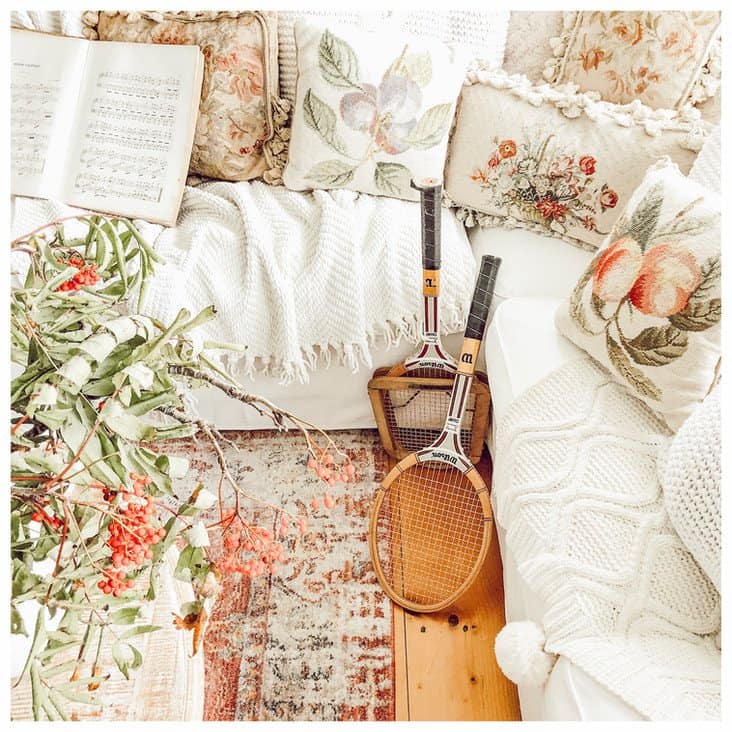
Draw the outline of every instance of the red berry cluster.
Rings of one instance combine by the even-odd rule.
[[[85,261],[77,255],[73,255],[68,259],[68,264],[75,267],[79,270],[72,279],[61,284],[56,291],[61,292],[75,291],[84,286],[93,285],[97,284],[100,280],[97,270],[97,264],[86,265]],[[63,259],[58,261],[63,263]]]
[[[57,531],[63,526],[63,521],[58,517],[54,515],[49,515],[44,509],[37,509],[31,516],[31,520],[41,523],[45,523],[50,528]]]
[[[323,450],[316,459],[315,455],[309,459],[307,465],[320,479],[330,487],[339,482],[346,483],[355,482],[356,468],[347,456],[343,464],[339,465],[331,454]],[[333,508],[336,501],[327,491],[323,496],[323,507],[328,510]],[[316,512],[320,507],[320,500],[314,496],[310,502],[311,509]],[[304,534],[304,528],[301,521],[300,531]]]
[[[266,574],[276,574],[279,570],[279,565],[285,561],[284,545],[276,541],[272,531],[245,523],[232,509],[224,514],[223,522],[224,528],[223,542],[225,553],[221,560],[217,563],[217,567],[224,572],[237,572],[251,579]],[[287,533],[288,525],[287,519],[283,519],[279,528],[279,533],[282,537]]]
[[[146,487],[153,482],[149,476],[139,475],[133,472],[129,475],[133,482],[132,490],[121,484],[117,491],[103,487],[104,499],[111,503],[116,501],[117,515],[112,520],[109,526],[109,536],[106,543],[112,551],[111,560],[112,567],[103,572],[104,577],[97,585],[106,594],[112,594],[117,598],[126,590],[134,586],[134,579],[128,579],[123,567],[133,570],[140,567],[154,555],[151,546],[160,542],[165,536],[165,529],[152,526],[155,519],[155,499],[146,493]]]
[[[343,465],[338,465],[332,455],[326,451],[322,451],[318,457],[313,456],[308,460],[307,467],[315,472],[315,474],[330,486],[332,486],[339,482],[346,483],[355,482],[356,468],[347,456]]]

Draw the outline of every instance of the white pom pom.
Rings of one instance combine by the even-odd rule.
[[[525,684],[531,686],[542,686],[546,683],[557,657],[544,650],[546,638],[543,629],[535,623],[530,621],[520,621],[507,624],[498,634],[495,639],[494,649],[498,664],[506,677],[517,684]]]

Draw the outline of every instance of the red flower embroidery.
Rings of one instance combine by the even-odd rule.
[[[536,203],[536,207],[543,216],[548,219],[551,218],[559,221],[563,220],[567,210],[567,206],[558,202],[548,198],[545,198]]]
[[[605,51],[599,48],[594,48],[580,53],[580,58],[582,65],[584,71],[588,71],[591,69],[598,69],[599,65],[605,58]]]
[[[503,159],[515,156],[517,151],[516,143],[512,140],[505,140],[500,143],[498,147],[498,151],[500,155]]]
[[[578,164],[582,172],[586,175],[590,175],[594,174],[595,170],[596,160],[593,156],[585,155],[580,158]]]
[[[617,205],[618,199],[618,194],[614,190],[607,188],[602,191],[600,195],[600,204],[603,212],[609,208],[613,208]]]
[[[490,158],[487,163],[488,167],[490,168],[494,168],[498,166],[500,162],[500,158],[497,153],[494,153]]]

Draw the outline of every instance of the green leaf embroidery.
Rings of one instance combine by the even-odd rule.
[[[319,48],[319,64],[323,77],[334,86],[361,89],[358,59],[355,53],[349,44],[326,29],[321,37]]]
[[[720,215],[717,213],[700,216],[684,216],[667,223],[658,229],[657,236],[681,236],[688,237],[698,235],[718,224]]]
[[[593,292],[590,299],[590,303],[592,310],[596,316],[603,320],[607,320],[609,318],[603,314],[603,308],[605,304],[604,300],[594,293]]]
[[[719,255],[715,255],[702,264],[700,270],[700,283],[697,288],[692,294],[690,299],[695,300],[707,299],[718,291],[721,278],[721,259]]]
[[[319,134],[323,141],[336,151],[343,155],[347,155],[345,146],[338,136],[336,129],[336,116],[333,110],[324,102],[320,99],[309,89],[305,96],[303,106],[304,117],[306,124]]]
[[[572,320],[584,331],[589,334],[595,335],[590,327],[584,312],[583,294],[587,285],[592,278],[595,269],[599,260],[602,255],[602,251],[596,254],[592,261],[583,274],[572,293],[570,297],[569,306],[569,314]]]
[[[379,190],[388,195],[398,195],[404,191],[408,186],[411,175],[410,170],[405,166],[397,163],[377,162],[374,172],[374,183]]]
[[[432,63],[430,54],[427,52],[422,53],[408,54],[403,54],[393,62],[384,75],[385,77],[397,75],[408,77],[420,86],[425,87],[432,80]]]
[[[309,179],[325,185],[334,186],[341,186],[349,184],[353,178],[355,168],[339,160],[328,160],[317,164],[312,167],[305,177]]]
[[[446,133],[450,120],[451,104],[447,103],[434,106],[426,110],[408,137],[407,141],[413,148],[425,150],[438,144],[442,139]]]
[[[608,355],[611,362],[618,372],[638,393],[647,398],[658,401],[661,399],[661,391],[637,368],[632,364],[627,356],[618,343],[617,343],[608,332],[606,335],[606,343]]]
[[[663,202],[663,186],[659,181],[645,195],[632,214],[628,226],[627,234],[631,235],[638,243],[642,251],[644,251],[652,234],[657,226]]]
[[[630,341],[623,340],[623,344],[631,359],[636,363],[646,366],[663,366],[680,357],[686,351],[688,344],[688,338],[686,334],[673,325],[657,327],[650,327],[643,330]]]
[[[677,328],[684,331],[703,331],[719,323],[721,319],[721,300],[718,298],[707,300],[700,300],[690,299],[686,307],[681,311],[669,317],[669,321]]]

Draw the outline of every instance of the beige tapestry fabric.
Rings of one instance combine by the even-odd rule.
[[[580,279],[570,299],[556,311],[556,328],[588,353],[664,419],[675,432],[709,391],[715,379],[720,356],[721,286],[721,222],[719,197],[682,175],[677,166],[666,159],[650,168],[606,242]]]
[[[273,135],[272,100],[278,88],[276,12],[224,12],[179,13],[165,12],[100,12],[96,26],[99,40],[170,44],[195,44],[201,48],[205,61],[202,93],[190,165],[190,172],[219,179],[239,181],[260,177],[271,164],[266,158],[266,144]]]
[[[419,194],[410,187],[410,178],[441,177],[443,169],[450,125],[466,66],[463,56],[447,45],[415,36],[389,32],[374,34],[347,26],[313,25],[301,20],[295,26],[299,73],[288,162],[284,174],[285,185],[291,189],[344,188],[377,195],[416,200]]]
[[[701,101],[698,90],[690,97],[708,59],[711,45],[714,41],[720,25],[721,15],[718,11],[665,11],[585,11],[570,14],[573,19],[565,43],[560,39],[556,49],[561,54],[553,79],[559,83],[570,81],[578,84],[581,91],[594,90],[600,92],[603,99],[621,104],[637,100],[656,108],[678,108],[688,101]]]
[[[598,101],[596,93],[575,94],[571,89],[532,84],[525,76],[510,76],[504,72],[474,68],[469,71],[458,107],[445,175],[447,197],[460,208],[458,214],[469,226],[478,223],[486,225],[523,226],[592,249],[599,247],[651,163],[668,154],[687,173],[703,141],[705,129],[697,110],[689,109],[679,113],[668,110],[653,110],[638,103],[619,105]]]

